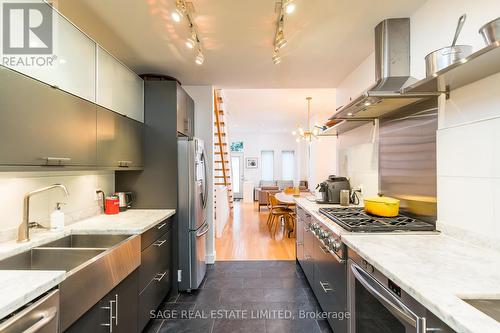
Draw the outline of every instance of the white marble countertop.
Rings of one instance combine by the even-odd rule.
[[[360,255],[456,331],[466,333],[500,333],[500,323],[461,300],[483,298],[500,299],[500,252],[483,248],[443,235],[374,235],[344,234],[342,238],[344,243]]]
[[[65,279],[65,271],[10,271],[0,271],[0,319],[6,316],[49,290]]]
[[[0,260],[20,253],[71,234],[140,234],[169,217],[175,214],[175,210],[164,209],[152,210],[145,210],[133,209],[116,215],[100,215],[82,220],[73,224],[66,226],[64,230],[55,232],[43,229],[30,229],[30,242],[18,243],[14,240],[0,243]],[[16,271],[0,270],[0,319],[60,283],[65,277],[66,271],[40,271],[20,270]]]
[[[154,210],[133,209],[121,213],[117,215],[100,215],[86,219],[68,226],[73,234],[140,234],[169,217],[175,214],[175,210],[160,209]]]
[[[456,331],[462,333],[500,333],[500,323],[461,300],[479,298],[500,299],[500,252],[484,248],[438,233],[373,233],[369,234],[348,232],[325,217],[318,212],[319,207],[328,207],[328,205],[320,205],[303,198],[297,198],[297,204],[319,219],[340,236],[343,242],[398,285]]]

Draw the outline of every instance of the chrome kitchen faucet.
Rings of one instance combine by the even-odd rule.
[[[47,187],[41,188],[30,192],[25,195],[24,200],[23,215],[23,219],[18,229],[18,237],[17,242],[26,242],[30,240],[29,235],[29,230],[30,226],[29,221],[29,212],[30,200],[31,196],[50,190],[56,188],[61,188],[65,193],[66,197],[68,197],[69,193],[67,189],[64,185],[60,184],[54,184]]]

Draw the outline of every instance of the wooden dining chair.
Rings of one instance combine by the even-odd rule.
[[[286,221],[293,212],[294,211],[286,206],[281,205],[274,195],[270,193],[268,198],[270,203],[270,211],[268,219],[268,226],[272,237],[275,238],[276,230],[280,224],[281,220],[284,220],[286,225]]]

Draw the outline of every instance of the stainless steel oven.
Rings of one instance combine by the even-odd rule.
[[[349,333],[414,333],[439,332],[455,332],[430,312],[422,305],[405,292],[395,283],[389,279],[353,251],[349,249],[348,270],[348,311],[350,312]]]

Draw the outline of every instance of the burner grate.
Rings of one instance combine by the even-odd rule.
[[[399,215],[393,218],[375,217],[364,212],[363,208],[358,208],[350,207],[348,208],[320,208],[320,212],[347,230],[355,232],[376,232],[399,231],[431,231],[435,229],[433,225],[404,215]]]

